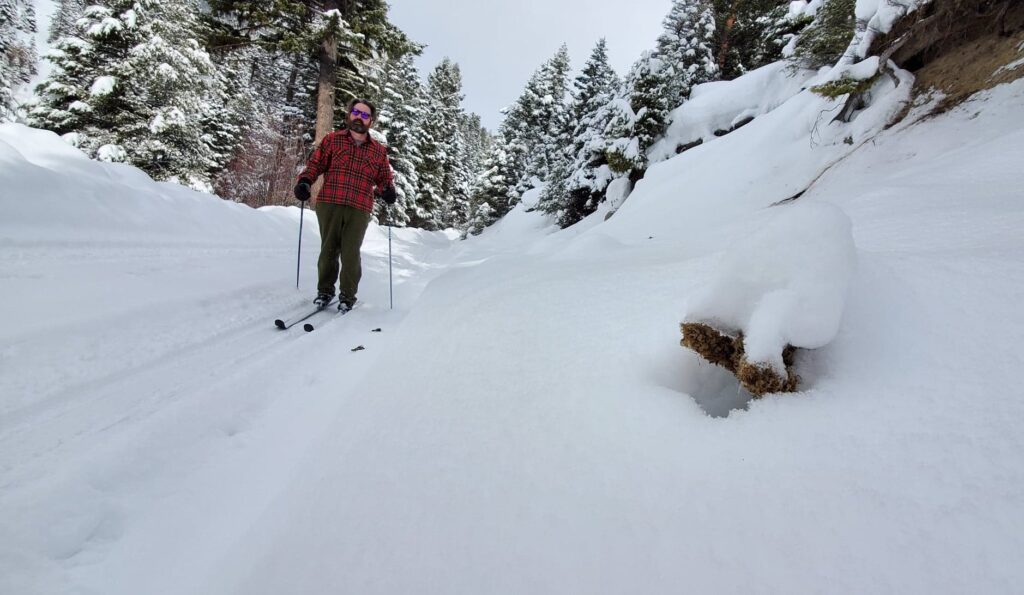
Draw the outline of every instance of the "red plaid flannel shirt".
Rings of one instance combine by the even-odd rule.
[[[385,147],[368,135],[367,141],[358,145],[347,130],[339,130],[326,135],[307,161],[306,167],[298,177],[314,181],[323,173],[324,183],[317,197],[318,201],[329,203],[353,206],[368,212],[373,211],[374,185],[380,191],[394,183]]]

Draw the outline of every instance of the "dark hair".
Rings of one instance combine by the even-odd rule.
[[[346,116],[351,113],[356,104],[362,103],[369,107],[372,119],[376,121],[377,110],[376,106],[371,102],[365,99],[359,98],[353,98],[348,104],[346,110]]]

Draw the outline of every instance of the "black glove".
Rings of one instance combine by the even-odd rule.
[[[389,205],[393,205],[397,200],[397,195],[394,186],[389,186],[384,189],[382,196],[383,200]]]
[[[311,195],[311,182],[303,177],[294,188],[294,196],[300,201],[304,202],[310,199]]]

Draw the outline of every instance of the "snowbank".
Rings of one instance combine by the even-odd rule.
[[[824,346],[833,339],[838,331],[856,258],[850,220],[842,211],[830,204],[796,204],[770,209],[757,219],[753,230],[730,247],[718,263],[708,283],[695,291],[688,299],[683,317],[684,322],[706,323],[726,332],[743,332],[746,358],[751,362],[770,364],[777,373],[785,375],[782,352],[787,345],[812,349]]]
[[[890,77],[880,77],[870,90],[871,102],[848,123],[832,122],[843,103],[822,97],[808,90],[800,92],[738,130],[651,166],[624,203],[601,230],[627,242],[642,242],[653,236],[681,236],[693,250],[700,251],[710,246],[724,246],[730,239],[729,224],[744,220],[753,212],[806,191],[819,176],[881,131],[909,101],[913,77],[899,70],[899,85]],[[768,84],[770,89],[763,91],[770,97],[781,98],[792,92],[798,81],[772,74],[772,67],[756,71],[757,75],[734,86],[735,80],[713,88],[723,105],[743,105],[739,98],[728,99],[727,94],[745,96],[747,84]],[[802,82],[808,87],[827,74],[824,70],[822,74]]]
[[[806,83],[816,73],[803,69],[796,69],[781,61],[759,68],[731,81],[716,81],[695,86],[691,92],[689,100],[669,114],[669,126],[665,135],[647,151],[650,162],[658,162],[675,156],[678,147],[714,140],[716,135],[771,111],[801,91]]]
[[[0,239],[30,240],[51,237],[66,241],[175,243],[194,242],[221,244],[239,243],[250,244],[258,237],[263,241],[294,241],[298,226],[288,217],[265,213],[175,184],[155,182],[139,169],[126,165],[91,160],[83,153],[64,142],[54,133],[15,124],[0,124],[0,207],[4,215],[0,222]],[[307,232],[315,232],[315,218],[306,216]]]

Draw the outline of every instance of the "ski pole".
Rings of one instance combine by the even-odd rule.
[[[299,280],[301,257],[302,233],[303,228],[304,210],[305,201],[301,201],[300,204],[300,224],[297,257],[296,286],[297,290],[299,287]]]
[[[389,285],[390,309],[393,309],[393,286],[392,263],[392,234],[391,229],[392,209],[390,205],[387,207],[388,213],[388,229],[389,251]]]

